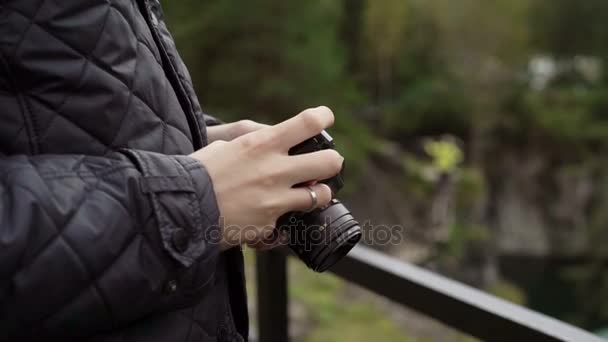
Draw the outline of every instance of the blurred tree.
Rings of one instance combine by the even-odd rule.
[[[375,97],[381,101],[385,100],[392,95],[392,86],[393,70],[397,55],[399,49],[403,49],[405,41],[405,34],[407,26],[408,1],[400,0],[387,0],[383,1],[367,1],[364,20],[368,51],[375,67],[376,77]]]
[[[491,2],[480,0],[468,0],[456,2],[446,0],[430,1],[422,9],[430,12],[439,27],[439,35],[440,53],[444,59],[449,73],[457,80],[470,104],[471,115],[470,120],[469,147],[470,159],[474,164],[482,162],[483,156],[491,139],[488,135],[492,132],[494,125],[505,114],[501,112],[500,103],[517,76],[517,71],[528,61],[526,16],[528,1],[520,0],[503,0]]]
[[[343,0],[343,14],[341,22],[341,38],[345,45],[347,52],[344,57],[347,61],[347,69],[351,76],[356,78],[357,75],[360,71],[360,54],[361,48],[363,15],[364,10],[365,0]]]
[[[343,107],[344,99],[350,94],[349,82],[344,76],[344,62],[341,45],[337,43],[338,26],[342,8],[334,2],[328,1],[284,2],[269,0],[246,2],[231,0],[221,0],[212,2],[186,1],[166,5],[166,12],[174,26],[176,39],[192,71],[200,95],[209,111],[222,113],[224,117],[241,117],[253,114],[274,121],[285,118],[303,107],[325,103],[339,108]]]
[[[338,119],[332,132],[349,162],[349,171],[365,169],[369,154],[377,155],[388,146],[397,146],[398,152],[382,154],[397,159],[407,154],[409,167],[429,164],[423,142],[447,134],[462,142],[463,155],[455,155],[440,145],[430,149],[439,168],[449,168],[462,159],[449,196],[454,196],[452,235],[445,252],[458,256],[450,259],[465,264],[469,253],[479,269],[479,254],[486,256],[487,280],[497,280],[494,239],[497,234],[496,214],[503,209],[497,194],[506,186],[505,179],[522,178],[521,184],[532,184],[517,190],[521,198],[531,198],[525,209],[541,211],[548,223],[558,222],[551,204],[559,197],[569,198],[568,187],[560,188],[556,178],[566,168],[576,164],[591,184],[602,184],[608,172],[603,156],[608,149],[608,25],[604,24],[608,6],[606,0],[493,0],[432,0],[319,0],[301,1],[259,0],[244,2],[236,0],[183,0],[164,3],[166,16],[193,77],[206,111],[228,120],[250,117],[267,122],[280,121],[305,107],[323,104],[333,107]],[[573,270],[570,280],[582,300],[592,291],[599,300],[563,315],[581,324],[607,322],[605,268],[602,261]],[[391,205],[396,208],[415,207],[412,211],[422,218],[432,211],[434,198],[444,198],[440,183],[411,176],[416,171],[408,170],[392,181],[407,194],[407,201]],[[578,207],[589,223],[590,253],[599,261],[605,242],[605,207],[608,191],[604,186],[596,186],[590,205],[571,199],[570,207]],[[534,72],[530,66],[540,55],[553,72],[540,87],[533,87]]]
[[[589,0],[581,1],[563,0],[545,1],[535,0],[530,16],[535,23],[534,45],[536,50],[545,53],[558,57],[572,57],[578,55],[598,55],[608,57],[608,27],[605,23],[605,16],[608,11],[608,2],[601,0]]]

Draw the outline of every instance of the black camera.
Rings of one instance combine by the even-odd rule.
[[[361,238],[361,228],[348,209],[338,200],[334,198],[327,206],[307,212],[291,212],[281,216],[277,222],[277,228],[287,233],[288,245],[299,258],[310,268],[318,272],[325,271],[346,255],[356,244]],[[335,149],[333,138],[324,130],[322,133],[297,145],[290,149],[289,154],[295,155],[308,153],[326,149]],[[344,166],[336,177],[321,181],[330,187],[334,196],[343,186]]]

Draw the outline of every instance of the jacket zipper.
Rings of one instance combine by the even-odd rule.
[[[177,96],[181,106],[186,116],[190,128],[195,151],[203,147],[204,141],[196,116],[193,106],[187,94],[184,86],[178,75],[176,67],[170,59],[158,28],[158,20],[152,11],[148,0],[138,0],[140,9],[149,27],[160,54],[164,70]]]

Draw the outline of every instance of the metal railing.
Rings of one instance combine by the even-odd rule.
[[[332,268],[331,272],[346,280],[437,320],[455,329],[485,341],[544,341],[607,342],[597,336],[579,328],[518,305],[513,304],[474,288],[396,259],[367,247],[358,246],[345,258]],[[256,263],[258,298],[258,333],[260,342],[288,342],[288,313],[287,270],[286,253],[281,251],[258,252]]]

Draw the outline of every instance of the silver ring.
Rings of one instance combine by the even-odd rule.
[[[318,197],[316,192],[310,187],[305,187],[306,191],[307,189],[311,198],[311,205],[307,212],[309,212],[315,209],[317,205],[318,201]]]

